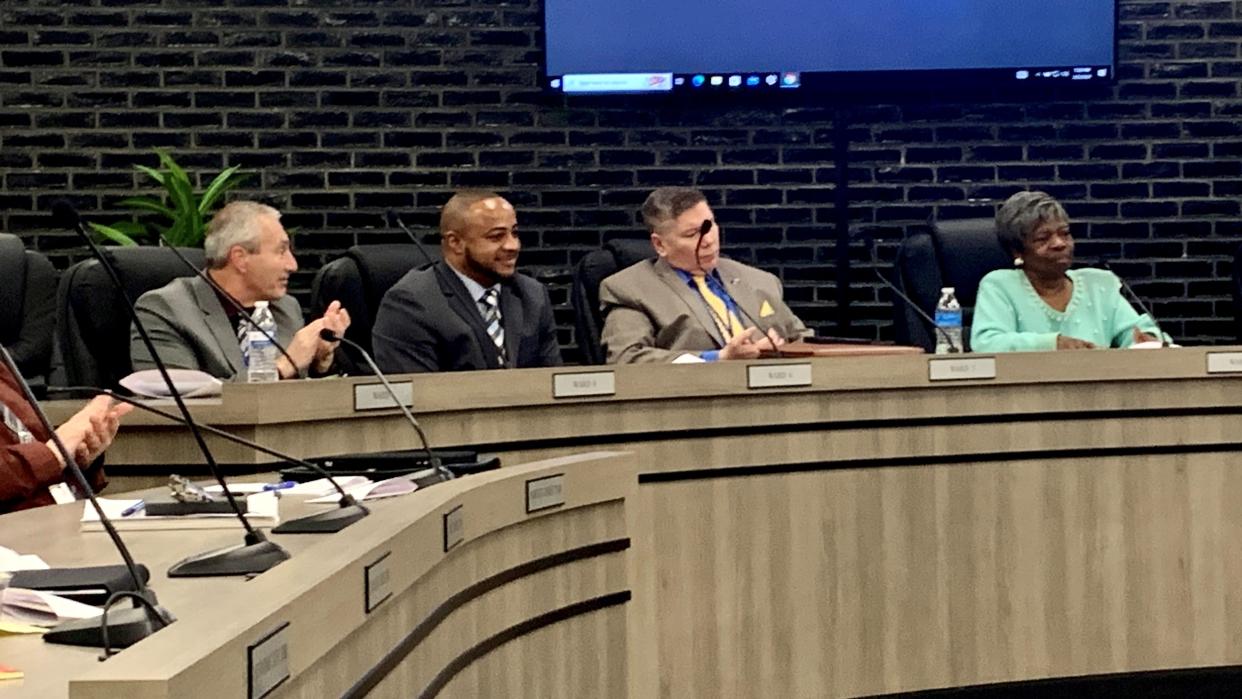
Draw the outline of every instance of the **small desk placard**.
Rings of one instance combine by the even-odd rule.
[[[247,648],[248,699],[262,699],[290,677],[288,658],[288,641],[287,632],[290,622],[285,622],[261,639]]]
[[[928,359],[929,381],[972,380],[989,380],[997,378],[996,361],[994,357],[956,357],[943,359]]]
[[[443,515],[443,549],[446,554],[449,551],[464,540],[464,514],[462,505],[460,505]]]
[[[564,492],[564,473],[526,481],[526,510],[527,514],[563,505],[565,501]]]
[[[398,407],[382,383],[367,383],[354,386],[354,412]],[[391,383],[395,395],[408,407],[412,407],[413,386],[411,381],[404,381]]]
[[[615,395],[615,372],[610,371],[559,373],[553,375],[553,395],[554,399]]]
[[[747,388],[752,390],[759,389],[798,387],[812,386],[812,365],[808,363],[785,363],[783,364],[772,364],[752,365],[747,367]]]
[[[391,596],[391,577],[388,562],[391,552],[386,552],[372,563],[364,567],[364,596],[365,610],[367,615]]]
[[[1208,374],[1238,373],[1242,373],[1242,352],[1209,352],[1206,356],[1207,365],[1206,370]]]

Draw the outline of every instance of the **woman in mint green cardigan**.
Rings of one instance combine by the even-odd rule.
[[[1074,245],[1066,212],[1054,198],[1043,192],[1019,192],[1006,201],[996,216],[998,240],[1014,258],[1015,269],[996,270],[983,277],[978,290],[971,332],[971,349],[976,352],[1032,351],[1130,346],[1134,343],[1156,341],[1159,331],[1150,317],[1138,314],[1120,293],[1121,282],[1112,272],[1098,269],[1072,269]]]

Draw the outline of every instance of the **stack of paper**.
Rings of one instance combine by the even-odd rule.
[[[6,588],[0,594],[0,618],[13,623],[44,627],[51,627],[65,621],[97,617],[103,613],[101,608],[88,605],[47,592],[17,588]]]
[[[19,554],[13,550],[0,545],[0,574],[9,573],[25,570],[40,570],[50,568],[39,556],[31,554]]]
[[[359,501],[378,499],[403,495],[413,492],[419,488],[413,479],[421,474],[407,474],[401,476],[373,483],[369,482],[350,486],[342,486],[345,491]],[[329,484],[329,494],[306,501],[312,504],[337,502],[339,495]]]
[[[140,501],[135,499],[113,499],[99,498],[98,502],[117,529],[122,531],[145,530],[224,529],[242,527],[233,513],[180,516],[147,516],[143,509],[127,517],[121,517],[121,513]],[[246,497],[247,509],[246,519],[255,527],[272,527],[279,523],[279,511],[278,500],[274,492],[261,492]],[[87,503],[84,507],[81,522],[81,532],[104,531],[96,510]]]

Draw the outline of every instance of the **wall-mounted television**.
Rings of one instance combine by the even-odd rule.
[[[810,91],[874,92],[912,86],[927,88],[940,83],[983,87],[1112,82],[1116,71],[1117,0],[544,0],[545,59],[544,88],[566,94],[779,92]]]

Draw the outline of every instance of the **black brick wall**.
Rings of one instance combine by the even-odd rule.
[[[304,301],[315,268],[352,243],[401,241],[383,222],[387,208],[413,211],[416,223],[433,226],[438,208],[455,186],[499,188],[518,206],[524,235],[523,267],[551,285],[565,346],[573,346],[568,290],[571,264],[606,238],[637,235],[636,207],[654,185],[694,183],[708,191],[724,226],[731,254],[782,275],[793,307],[812,325],[830,332],[840,313],[835,304],[833,105],[697,105],[615,100],[570,105],[538,93],[538,3],[526,0],[232,0],[217,7],[180,0],[7,0],[0,12],[0,229],[22,235],[63,267],[84,254],[73,237],[48,225],[49,201],[69,194],[90,217],[107,221],[112,202],[135,191],[134,162],[153,163],[149,148],[165,147],[196,172],[210,174],[235,163],[259,172],[246,193],[276,203],[296,228],[301,269],[293,288]],[[1219,342],[1235,337],[1228,282],[1233,247],[1242,236],[1242,2],[1212,0],[1161,2],[1121,0],[1121,79],[1115,88],[1085,97],[1051,93],[1038,99],[922,97],[850,105],[848,131],[852,149],[850,219],[875,231],[887,260],[901,236],[933,215],[944,218],[990,215],[996,202],[1019,188],[1041,187],[1061,198],[1078,220],[1082,257],[1107,254],[1125,258],[1117,267],[1153,302],[1172,334],[1187,342]],[[887,335],[888,296],[875,288],[862,246],[854,246],[849,320],[859,336]]]

